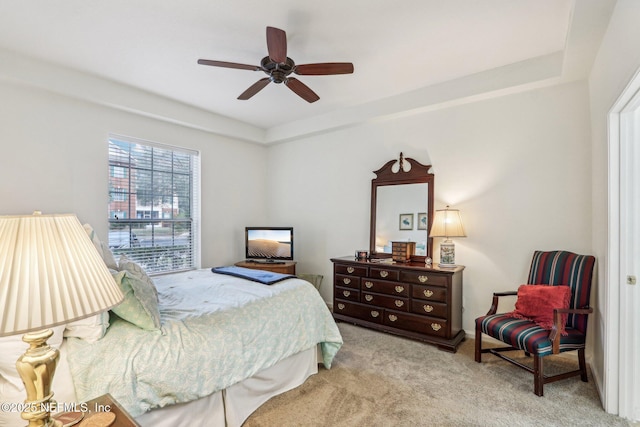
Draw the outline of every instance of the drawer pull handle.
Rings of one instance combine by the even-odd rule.
[[[396,285],[395,290],[398,293],[402,293],[404,291],[404,287],[402,286],[397,286]]]
[[[432,307],[434,306],[427,305],[423,305],[423,307],[424,311],[428,313],[432,312],[434,308]]]
[[[386,278],[389,274],[389,272],[384,270],[380,272],[380,275],[382,278]]]
[[[393,315],[389,315],[389,319],[391,322],[395,322],[397,320],[397,316]]]
[[[369,281],[368,281],[366,282],[365,283],[365,287],[369,289],[373,287],[373,283]]]
[[[365,295],[365,300],[369,302],[373,300],[373,296],[371,295]]]
[[[355,271],[354,267],[347,267],[347,272],[349,273],[353,273]]]
[[[422,283],[424,283],[428,281],[428,277],[424,275],[420,275],[419,277],[418,275],[418,280]]]
[[[379,312],[377,311],[371,311],[371,316],[375,318],[377,318],[379,316]]]
[[[343,310],[345,307],[345,305],[341,303],[338,304],[338,309],[341,310]]]
[[[343,295],[346,297],[349,297],[351,293],[350,291],[345,291],[347,290],[343,291]]]
[[[395,305],[398,307],[402,307],[404,305],[404,301],[400,300],[395,300]]]
[[[440,324],[436,323],[432,323],[431,326],[432,329],[437,332],[438,331],[443,327]]]
[[[433,291],[432,291],[428,289],[424,290],[423,292],[426,297],[431,297],[433,295]]]
[[[351,283],[351,279],[347,278],[343,278],[344,285],[345,284],[349,284]]]

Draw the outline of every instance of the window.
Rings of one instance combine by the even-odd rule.
[[[109,226],[108,243],[115,256],[123,254],[139,264],[150,274],[177,271],[196,268],[198,263],[195,249],[199,240],[198,225],[199,205],[199,157],[197,152],[134,139],[112,136],[109,140],[109,199],[108,216]]]
[[[127,178],[127,168],[119,166],[111,166],[110,168],[111,172],[110,176],[114,178]]]
[[[111,191],[111,200],[113,201],[117,201],[121,202],[127,200],[127,196],[126,189],[122,188],[113,188]]]

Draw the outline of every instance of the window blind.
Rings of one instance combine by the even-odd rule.
[[[150,274],[195,269],[199,237],[197,219],[199,215],[199,156],[198,152],[130,138],[111,136],[109,140],[109,198],[108,219],[109,223],[108,244],[116,257],[121,253],[139,264]]]

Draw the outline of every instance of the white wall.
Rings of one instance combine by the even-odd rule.
[[[592,366],[597,381],[602,385],[604,376],[604,337],[607,294],[608,287],[619,285],[607,283],[605,266],[608,261],[616,264],[617,260],[607,260],[608,182],[608,151],[607,118],[610,109],[640,66],[640,28],[638,21],[640,14],[640,2],[633,0],[618,0],[589,78],[593,159],[592,163],[593,175],[592,187],[593,237],[593,250],[599,261],[596,313],[594,355]],[[614,411],[618,408],[607,408]]]
[[[264,159],[267,148],[191,129],[53,94],[42,90],[0,81],[0,214],[23,214],[38,210],[48,213],[74,212],[81,221],[91,223],[99,234],[105,238],[107,231],[108,177],[108,151],[107,140],[109,132],[200,150],[202,159],[202,266],[211,266],[231,263],[244,258],[244,226],[251,223],[262,223],[264,219],[266,165]]]
[[[474,329],[474,319],[489,310],[492,291],[513,290],[526,281],[532,252],[537,249],[545,250],[564,249],[586,254],[591,253],[591,151],[587,84],[580,82],[512,95],[415,115],[377,122],[274,146],[269,149],[269,217],[272,222],[290,224],[295,227],[298,271],[319,273],[325,276],[321,292],[326,301],[332,300],[332,257],[352,255],[354,250],[368,247],[370,188],[373,173],[387,161],[398,157],[400,151],[424,164],[432,164],[435,177],[435,209],[448,205],[460,209],[468,238],[456,239],[456,262],[466,266],[464,273],[464,328],[470,334]],[[436,241],[435,260],[439,256]]]

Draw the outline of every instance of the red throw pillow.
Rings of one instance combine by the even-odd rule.
[[[556,308],[568,308],[570,303],[571,293],[570,287],[565,285],[522,285],[518,288],[517,299],[515,306],[515,310],[507,314],[512,317],[529,320],[533,321],[541,327],[550,330],[553,326],[553,310]],[[560,333],[566,336],[565,327],[568,315],[563,313]]]

